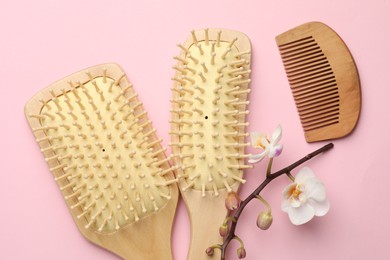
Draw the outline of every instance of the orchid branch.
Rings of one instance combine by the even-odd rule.
[[[268,167],[267,174],[265,180],[244,200],[241,203],[234,213],[230,218],[236,221],[231,221],[231,225],[229,230],[224,238],[223,244],[218,245],[213,247],[221,249],[221,260],[226,260],[226,251],[228,246],[233,239],[237,239],[238,236],[235,233],[239,218],[244,209],[249,202],[253,199],[258,197],[260,193],[270,182],[279,177],[286,174],[290,178],[295,178],[291,176],[291,171],[302,164],[316,156],[331,149],[334,145],[330,143],[316,150],[290,165],[278,171],[271,173],[272,157]],[[241,243],[240,249],[242,254],[239,254],[240,259],[241,258],[245,257],[245,249]],[[207,252],[210,248],[205,251]]]

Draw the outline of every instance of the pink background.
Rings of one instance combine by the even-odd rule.
[[[37,0],[33,1],[2,0],[0,6],[0,107],[1,130],[0,211],[0,259],[118,259],[114,255],[87,242],[77,230],[25,120],[23,110],[26,101],[37,92],[58,79],[90,66],[107,62],[118,62],[128,74],[166,146],[168,142],[170,96],[173,56],[179,53],[176,43],[184,41],[190,30],[208,27],[223,27],[242,31],[250,37],[253,47],[252,83],[250,124],[249,130],[272,131],[279,122],[284,128],[283,142],[285,149],[274,165],[275,171],[326,143],[306,144],[274,38],[276,35],[305,22],[317,20],[328,24],[342,36],[353,54],[360,72],[362,87],[362,109],[359,124],[351,136],[334,141],[335,149],[307,163],[326,184],[331,207],[330,214],[299,227],[290,224],[287,215],[280,210],[281,190],[289,182],[287,178],[280,178],[270,185],[263,194],[273,206],[274,223],[268,232],[258,230],[254,223],[261,208],[259,203],[251,203],[242,216],[237,232],[245,241],[248,259],[388,259],[390,225],[389,221],[390,175],[388,164],[388,146],[390,142],[390,84],[389,80],[390,16],[390,0],[311,1],[307,0],[283,1],[203,1],[145,1],[106,0],[68,1]],[[185,259],[189,241],[189,221],[184,205],[180,202],[174,227],[173,244],[175,260]],[[247,173],[248,182],[243,186],[241,197],[248,195],[261,180],[266,165],[261,164]],[[229,259],[236,259],[234,244],[229,252]]]

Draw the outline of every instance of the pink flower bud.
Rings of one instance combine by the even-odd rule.
[[[220,236],[223,237],[227,235],[229,231],[229,226],[225,223],[224,223],[220,226],[219,230]]]
[[[245,247],[241,247],[237,249],[237,254],[239,259],[242,259],[246,257],[246,252],[244,248]]]
[[[213,256],[214,252],[214,248],[212,247],[210,247],[205,250],[207,251],[205,251],[208,256]]]
[[[266,211],[268,212],[261,212],[258,217],[257,220],[257,226],[261,229],[263,230],[267,230],[271,225],[273,221],[273,218],[270,211]]]
[[[240,199],[237,194],[237,193],[232,191],[227,194],[225,201],[225,205],[228,210],[233,210],[238,208],[240,204]]]

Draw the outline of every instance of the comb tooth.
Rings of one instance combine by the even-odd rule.
[[[144,137],[142,141],[137,144],[138,149],[139,148],[144,144],[148,142],[149,138],[148,137]]]
[[[199,96],[195,96],[194,99],[200,102],[200,104],[204,104],[204,99],[200,98]]]
[[[242,57],[240,56],[246,55],[250,55],[251,53],[251,51],[247,50],[249,51],[246,51],[240,52],[235,55],[235,58],[239,59],[240,58]]]
[[[182,79],[185,80],[189,81],[192,85],[193,84],[196,82],[195,80],[191,78],[186,76],[182,76]]]
[[[204,55],[204,52],[202,48],[200,43],[196,44],[196,45],[199,51],[200,55]]]
[[[153,157],[156,157],[157,155],[165,153],[167,149],[165,148],[163,148],[154,152],[149,156]]]
[[[249,154],[241,154],[237,153],[235,154],[229,154],[225,156],[228,158],[236,158],[240,159],[245,158],[249,158],[253,155]]]
[[[236,96],[238,95],[247,94],[251,92],[251,90],[249,89],[245,89],[247,90],[235,91],[230,93],[230,95]]]
[[[172,199],[171,198],[171,196],[163,193],[161,192],[159,192],[159,196],[168,200]]]
[[[195,89],[199,90],[202,94],[206,91],[205,90],[197,85],[195,85],[194,88]]]
[[[225,52],[224,52],[221,57],[224,61],[226,57],[231,51],[231,48],[229,47],[227,47]]]
[[[230,169],[250,169],[254,167],[254,165],[228,165],[227,167]]]
[[[218,68],[217,72],[219,73],[222,73],[225,68],[227,68],[227,66],[229,65],[225,64],[223,65],[219,68]]]
[[[216,95],[219,91],[220,89],[221,91],[222,87],[223,86],[219,85],[215,87],[213,91]]]
[[[192,74],[195,74],[196,72],[197,71],[187,66],[182,67],[186,70],[190,71]]]
[[[221,72],[215,80],[215,84],[216,82],[218,84],[222,78],[223,76],[223,75]]]
[[[61,187],[60,188],[61,192],[62,191],[66,189],[71,188],[76,184],[73,183],[69,183],[65,185]]]
[[[210,63],[211,65],[215,65],[215,61],[216,53],[214,52],[211,53],[211,58]]]
[[[208,69],[204,62],[202,62],[201,65],[203,69],[203,72],[206,73],[208,72]]]
[[[204,76],[202,72],[198,72],[198,74],[202,81],[205,82],[207,81],[206,77]]]
[[[53,109],[52,108],[49,104],[48,101],[44,101],[43,99],[39,99],[39,102],[42,103],[42,106],[45,107],[49,110]]]
[[[232,175],[232,179],[233,179],[243,184],[246,183],[246,180],[243,179],[235,175]]]
[[[209,29],[207,27],[204,31],[205,35],[205,43],[207,47],[209,44],[209,34],[208,33]]]
[[[143,123],[138,126],[144,128],[145,128],[150,125],[151,125],[152,121],[151,123],[151,120],[148,120]]]
[[[231,192],[232,190],[226,179],[225,180],[224,178],[223,183],[228,192]]]
[[[132,114],[133,116],[134,111],[135,110],[131,109],[122,117],[123,120],[127,120]]]
[[[119,86],[120,82],[125,76],[125,74],[122,74],[115,82],[114,84],[117,86]]]
[[[153,146],[162,142],[162,139],[160,138],[146,145],[147,148],[151,148]]]
[[[188,49],[182,45],[181,44],[177,44],[177,48],[178,47],[183,50],[186,54],[189,53]]]
[[[236,148],[250,146],[250,143],[227,143],[223,146],[228,147],[232,147]]]
[[[77,190],[79,191],[74,192],[69,195],[65,196],[65,198],[66,200],[76,197],[80,194],[81,191]]]
[[[200,115],[204,114],[203,113],[203,111],[197,108],[192,108],[193,112],[196,112]]]
[[[220,196],[219,195],[218,189],[215,183],[213,181],[212,185],[214,193],[212,194],[216,197]]]
[[[175,56],[174,59],[184,64],[188,64],[188,61],[185,60],[179,57]]]
[[[228,127],[229,126],[234,126],[238,124],[238,120],[232,120],[234,121],[229,121],[225,123],[224,122],[224,126]]]
[[[115,83],[113,80],[110,84],[109,89],[108,87],[108,92],[111,93],[114,85]]]
[[[31,118],[42,119],[42,120],[46,118],[44,115],[33,114],[29,114],[30,119]]]
[[[222,31],[218,31],[216,43],[217,48],[218,47],[220,47],[221,37]]]
[[[170,185],[174,183],[176,183],[179,181],[176,179],[171,179],[173,180],[168,180],[163,183],[157,183],[154,185],[158,187],[162,186],[166,186]]]
[[[144,137],[149,136],[157,131],[156,130],[154,127],[153,129],[143,135]]]
[[[180,72],[184,75],[188,74],[186,73],[188,72],[183,69],[179,67],[175,66],[172,67],[172,68]]]
[[[190,54],[188,54],[187,56],[191,61],[192,59],[192,63],[193,62],[196,64],[200,63],[199,62],[199,60],[194,57]]]
[[[234,102],[229,105],[236,106],[249,105],[250,102],[248,101],[243,101],[239,102]]]
[[[173,146],[177,146],[181,148],[186,146],[191,147],[193,147],[193,144],[189,143],[174,143],[170,142],[172,143],[167,144],[172,147]]]
[[[242,67],[238,67],[240,68],[234,68],[227,71],[225,72],[229,75],[230,75],[234,74],[238,72],[241,72],[245,69]]]
[[[224,102],[225,105],[228,105],[239,102],[240,99],[239,98],[235,98]]]
[[[206,187],[204,183],[202,183],[201,188],[201,196],[203,197],[207,196],[206,195],[205,191]]]
[[[183,193],[184,192],[190,188],[192,188],[195,184],[195,182],[191,181],[193,182],[191,182],[188,184],[183,188],[182,189]]]
[[[193,30],[192,29],[191,33],[193,41],[195,44],[198,44],[198,42],[197,38],[195,34],[195,31]]]
[[[60,111],[56,111],[55,114],[59,116],[62,120],[66,120],[66,118]]]

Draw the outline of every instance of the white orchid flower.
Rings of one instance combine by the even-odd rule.
[[[304,166],[295,177],[295,182],[286,187],[283,192],[282,210],[287,213],[291,221],[295,225],[301,225],[311,220],[315,216],[324,216],[328,211],[330,207],[329,203],[327,199],[324,184],[318,179],[310,168]]]
[[[260,161],[265,157],[267,156],[270,158],[276,157],[280,155],[284,147],[280,144],[278,144],[282,136],[282,128],[279,124],[276,129],[274,131],[272,135],[271,140],[268,139],[267,135],[256,132],[252,132],[251,135],[251,142],[253,147],[258,148],[263,150],[263,152],[259,154],[257,154],[251,155],[248,161],[250,163],[256,163]]]

